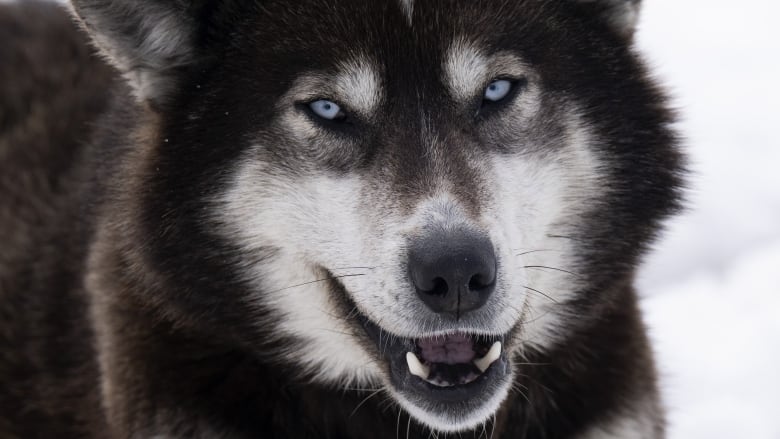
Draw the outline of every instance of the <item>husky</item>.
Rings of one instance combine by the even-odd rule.
[[[663,439],[664,413],[650,347],[632,283],[639,260],[670,214],[678,211],[684,165],[667,100],[632,46],[639,0],[369,0],[223,0],[74,0],[69,7],[31,1],[2,5],[0,91],[0,438],[380,438],[445,436],[543,439]]]

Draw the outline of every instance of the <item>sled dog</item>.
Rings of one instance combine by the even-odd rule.
[[[632,284],[636,267],[664,220],[678,209],[683,162],[664,93],[650,77],[632,42],[639,0],[222,0],[75,0],[68,6],[30,1],[0,5],[0,343],[0,436],[4,438],[331,438],[462,437],[588,439],[663,439],[664,418],[651,351]]]

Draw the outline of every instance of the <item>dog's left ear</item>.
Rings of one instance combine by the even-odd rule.
[[[641,4],[641,0],[573,0],[584,8],[590,9],[609,25],[619,34],[627,38],[632,37],[638,21]]]

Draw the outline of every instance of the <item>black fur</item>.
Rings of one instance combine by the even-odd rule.
[[[547,94],[575,96],[601,140],[613,195],[608,208],[594,210],[577,236],[559,237],[582,242],[581,264],[590,285],[571,309],[580,318],[567,338],[548,352],[528,352],[528,365],[517,365],[517,387],[486,431],[505,438],[571,438],[624,412],[631,402],[644,399],[655,420],[655,438],[663,438],[663,414],[658,402],[653,363],[631,283],[640,256],[659,229],[659,221],[677,209],[681,162],[665,101],[630,48],[630,33],[613,19],[629,1],[567,2],[518,1],[497,11],[473,2],[416,2],[413,26],[419,31],[409,39],[407,19],[394,1],[346,0],[338,8],[319,2],[166,1],[157,2],[151,14],[145,2],[74,2],[84,28],[109,39],[96,41],[142,98],[138,104],[119,75],[94,56],[68,16],[56,6],[34,2],[0,7],[0,322],[0,438],[247,437],[380,437],[427,437],[430,433],[394,404],[361,391],[335,389],[312,383],[278,357],[282,346],[298,342],[258,329],[255,323],[276,319],[268,310],[250,305],[241,269],[250,263],[261,263],[266,255],[247,255],[211,230],[206,200],[226,186],[230,170],[249,141],[244,134],[270,127],[276,101],[298,72],[311,66],[326,67],[357,46],[387,55],[388,89],[403,97],[411,85],[428,82],[416,66],[430,63],[453,29],[463,29],[496,49],[516,50],[538,70]],[[396,165],[398,183],[421,171],[412,149],[385,150],[400,134],[371,129],[362,135],[367,147],[319,164],[335,173],[365,169],[380,159]],[[174,18],[186,44],[167,58],[153,59],[144,50],[143,22],[159,13]],[[295,167],[301,153],[270,149],[282,167]],[[333,298],[348,314],[351,307],[338,284],[332,284]],[[441,93],[433,84],[420,92],[433,106]],[[405,126],[416,122],[399,118],[387,126]],[[442,124],[456,126],[443,111]],[[480,437],[483,429],[460,436]]]

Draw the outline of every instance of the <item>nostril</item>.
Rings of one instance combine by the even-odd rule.
[[[478,291],[493,287],[495,282],[495,277],[493,276],[489,278],[485,275],[481,274],[477,274],[472,276],[469,282],[468,286],[469,290]]]
[[[436,296],[445,296],[448,292],[449,288],[447,283],[442,277],[436,277],[433,282],[433,287],[430,291],[425,291],[425,293],[430,294]]]

